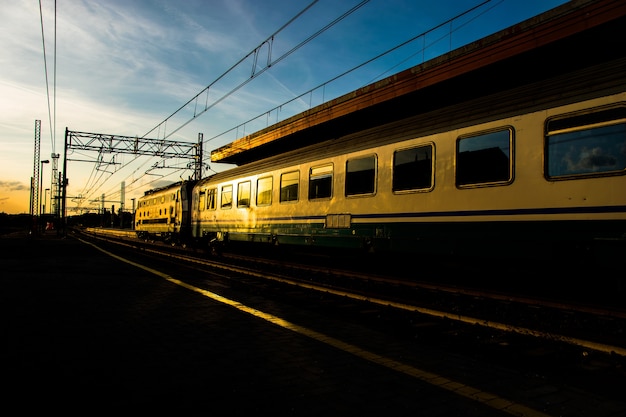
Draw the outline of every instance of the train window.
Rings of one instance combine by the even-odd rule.
[[[567,179],[603,175],[624,174],[626,169],[626,115],[626,107],[617,107],[599,111],[582,113],[551,119],[546,122],[546,144],[545,171],[548,179]]]
[[[392,188],[393,192],[402,191],[424,189],[428,189],[432,188],[433,180],[433,144],[402,150],[394,152],[393,159],[393,169]]]
[[[324,166],[311,167],[309,175],[309,198],[310,200],[326,198],[330,198],[332,195],[333,169],[333,164],[323,165]]]
[[[217,189],[215,188],[211,188],[206,191],[206,208],[209,210],[216,210],[217,201]]]
[[[257,206],[266,206],[271,205],[272,201],[273,177],[266,177],[257,179],[257,203],[256,201]]]
[[[238,184],[238,188],[237,205],[239,207],[249,207],[250,205],[251,185],[251,181],[246,181]]]
[[[294,171],[292,172],[284,173],[281,175],[280,186],[280,202],[298,201],[299,177],[299,171]]]
[[[512,179],[512,171],[511,156],[513,133],[512,128],[486,132],[468,137],[458,138],[457,145],[456,186],[467,186],[481,184],[496,184],[509,183]]]
[[[222,186],[221,193],[221,208],[224,209],[230,209],[232,206],[232,185],[224,185],[226,186]]]
[[[372,194],[375,192],[376,176],[376,167],[377,163],[376,156],[368,156],[368,157],[352,159],[346,162],[346,173],[345,192],[346,196],[355,195]]]
[[[205,209],[205,205],[206,191],[203,190],[199,192],[198,203],[198,207],[200,211],[203,211]]]

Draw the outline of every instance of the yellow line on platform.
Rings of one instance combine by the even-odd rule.
[[[241,311],[270,322],[283,328],[297,333],[392,370],[406,374],[429,384],[452,392],[461,396],[506,413],[517,416],[538,417],[549,417],[549,415],[506,399],[494,394],[457,382],[440,375],[426,371],[381,355],[374,353],[308,328],[292,323],[274,315],[266,313],[215,293],[184,282],[160,271],[116,255],[99,247],[92,243],[79,239],[81,241],[116,259],[158,276],[172,283],[200,294],[211,299],[233,307]]]

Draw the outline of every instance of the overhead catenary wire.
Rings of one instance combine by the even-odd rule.
[[[53,77],[53,108],[52,139],[52,153],[55,154],[56,132],[56,100],[57,96],[56,92],[57,82],[56,84],[57,70],[57,1],[55,0],[54,7],[54,54]]]
[[[166,126],[167,122],[188,106],[193,103],[203,94],[207,93],[207,103],[204,108],[197,112],[194,107],[194,113],[192,117],[169,133],[164,130],[162,139],[165,139],[177,132],[199,116],[207,111],[237,91],[259,75],[291,54],[298,49],[318,36],[325,31],[357,10],[370,0],[364,0],[359,3],[300,43],[273,61],[268,54],[268,61],[265,67],[256,72],[256,57],[261,48],[266,44],[270,45],[270,54],[271,52],[271,45],[275,37],[283,30],[314,5],[319,0],[315,0],[260,44],[212,82],[168,117],[141,137],[145,137],[156,130]],[[251,56],[255,56],[254,65],[251,76],[208,106],[208,93],[211,87]]]
[[[367,3],[370,0],[364,0],[280,56],[273,60],[271,56],[271,48],[274,38],[278,34],[315,4],[316,0],[282,26],[254,49],[232,66],[224,73],[195,96],[147,133],[142,138],[157,130],[163,129],[163,139],[172,135],[204,113],[250,82],[254,78],[268,70],[277,63],[283,60],[295,51]],[[208,102],[208,90],[243,62],[250,57],[255,58],[255,65],[250,76],[225,95],[212,103]],[[169,133],[165,133],[165,127],[175,115],[191,104],[195,104],[193,117]],[[424,35],[423,33],[404,42],[385,52],[374,57],[315,88],[319,88],[383,56],[407,44]],[[94,195],[113,175],[107,175],[103,172],[95,179],[95,183],[85,188],[86,193]],[[259,50],[267,44],[268,46],[268,57],[267,64],[257,72],[256,66]],[[438,25],[430,31],[449,23],[460,16],[466,14],[492,0],[486,0],[459,15]],[[200,105],[200,112],[197,108],[199,97],[207,93],[205,106]],[[119,194],[119,186],[116,185],[110,189],[111,195]],[[135,184],[149,173],[145,172],[141,177],[133,179],[130,185]],[[282,106],[309,93],[309,91],[283,104]],[[128,179],[134,176],[140,169],[136,169],[132,174],[126,177]],[[125,163],[124,167],[128,165],[135,160]],[[180,168],[181,173],[187,168]],[[157,180],[150,180],[151,184]],[[206,142],[215,138],[209,138]],[[166,178],[172,174],[160,178]]]
[[[271,53],[271,45],[276,36],[313,6],[319,0],[315,0],[283,25],[254,49],[238,61],[214,81],[155,127],[142,136],[143,138],[154,132],[163,129],[163,138],[159,134],[160,139],[165,139],[177,132],[196,118],[228,97],[244,86],[257,76],[266,71],[273,65],[281,61],[298,49],[318,36],[325,31],[357,10],[370,0],[364,0],[331,22],[279,57],[272,61],[270,55],[268,55],[268,60],[265,67],[257,71],[254,67],[250,77],[245,80],[225,95],[209,105],[208,102],[208,90],[247,59],[252,56],[256,57],[261,48],[268,43]],[[198,111],[194,108],[194,116],[189,120],[174,130],[166,134],[165,129],[168,121],[191,104],[197,101],[200,96],[207,92],[207,102],[204,108]],[[103,174],[100,174],[93,184],[87,185],[83,188],[83,192],[92,195],[105,184],[111,176],[110,174],[100,185],[96,185],[103,179]],[[92,194],[87,190],[96,190]]]
[[[315,0],[306,7],[282,26],[259,45],[243,57],[223,73],[191,99],[181,106],[164,120],[142,136],[142,138],[147,136],[151,133],[165,126],[170,119],[179,112],[181,111],[205,92],[208,92],[209,89],[219,81],[224,78],[227,74],[231,72],[248,58],[255,53],[266,43],[273,41],[273,38],[290,24],[312,7],[319,0]],[[207,103],[208,101],[208,93],[207,95]],[[166,138],[165,133],[163,138]]]
[[[205,140],[207,142],[222,136],[229,132],[236,130],[257,119],[264,115],[268,115],[272,112],[277,111],[291,103],[297,101],[319,89],[324,88],[329,84],[340,79],[361,68],[423,37],[427,34],[436,30],[480,8],[493,0],[483,0],[482,2],[447,20],[391,48],[351,68],[320,84],[277,106],[241,123],[234,127],[219,133]],[[394,68],[402,63],[400,63],[371,79],[370,83],[375,81]],[[481,13],[481,15],[492,9],[505,0],[500,0],[497,4]],[[429,45],[425,45],[418,53],[424,51]],[[436,43],[440,39],[436,39],[432,44]],[[465,25],[461,25],[457,30]],[[411,57],[404,59],[405,61]]]
[[[444,22],[429,30],[433,31],[453,22],[457,19],[474,11],[488,3],[489,3],[493,0],[484,0],[483,2]],[[370,83],[375,81],[399,66],[421,52],[422,54],[429,45],[425,45],[422,49],[399,62],[382,73],[371,79]],[[450,31],[450,42],[452,37],[452,32],[459,30],[505,1],[506,0],[501,0],[487,9],[486,9],[476,16],[459,26],[455,29]],[[425,33],[423,33],[404,42],[378,56],[372,59],[377,59],[417,39],[424,37]],[[438,39],[433,40],[430,45],[435,44],[447,35],[443,35]]]
[[[41,0],[39,0],[40,22],[42,39],[44,67],[46,86],[46,90],[48,113],[52,151],[54,154],[55,148],[54,127],[52,115],[52,111],[50,101],[50,93],[48,71],[46,51],[45,33],[44,26],[42,5]],[[55,20],[55,42],[54,65],[54,86],[55,104],[56,102],[56,0],[54,6]]]

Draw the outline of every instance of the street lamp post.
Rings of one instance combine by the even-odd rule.
[[[50,188],[46,188],[44,194],[44,198],[42,207],[42,214],[46,214],[46,208],[48,200],[48,193],[50,190]]]
[[[49,160],[42,160],[41,163],[40,177],[41,177],[39,192],[39,196],[43,195],[42,194],[43,188],[43,165],[49,163]],[[40,204],[39,210],[39,214],[41,217],[42,211],[42,205],[44,204]],[[43,201],[40,202],[43,203]]]

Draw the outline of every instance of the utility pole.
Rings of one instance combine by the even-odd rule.
[[[59,185],[62,187],[61,206],[61,218],[60,227],[62,230],[63,236],[66,236],[67,232],[66,206],[67,188],[68,181],[67,178],[67,159],[68,141],[69,131],[66,127],[64,143],[64,156],[62,176],[62,183]]]

